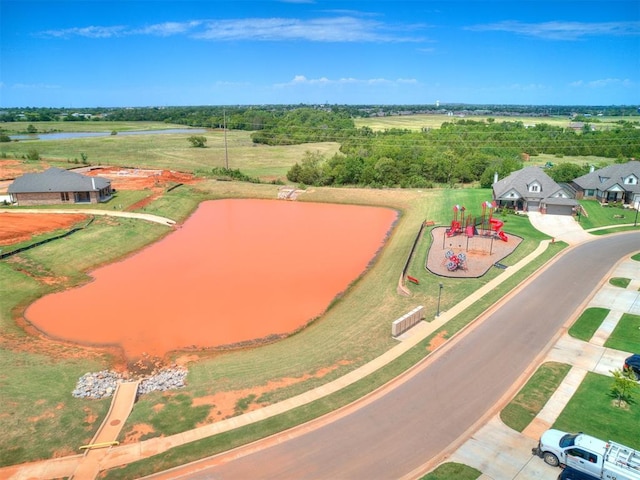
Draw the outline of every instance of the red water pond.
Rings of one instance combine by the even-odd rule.
[[[144,354],[160,356],[174,350],[230,345],[293,332],[324,312],[332,300],[360,275],[381,247],[397,215],[394,210],[370,207],[263,200],[232,199],[204,202],[184,224],[165,238],[124,260],[98,269],[91,274],[95,281],[74,289],[45,296],[28,307],[25,317],[45,333],[53,337],[83,344],[121,346],[127,358],[136,358]]]

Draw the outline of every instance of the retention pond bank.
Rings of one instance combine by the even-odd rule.
[[[362,273],[381,247],[397,216],[397,212],[385,208],[261,200],[211,200],[202,204],[181,227],[160,241],[124,260],[95,270],[92,274],[94,281],[81,287],[45,296],[29,306],[24,316],[40,330],[53,337],[83,344],[100,345],[120,345],[129,360],[143,355],[162,356],[173,350],[227,346],[247,343],[296,331],[324,312],[332,300]]]

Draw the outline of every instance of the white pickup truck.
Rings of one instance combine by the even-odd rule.
[[[546,463],[553,466],[568,466],[591,475],[598,479],[615,480],[640,480],[640,453],[628,447],[611,441],[606,442],[582,433],[568,433],[558,430],[552,429],[547,431],[541,436],[538,446],[533,449],[533,453],[543,458]]]

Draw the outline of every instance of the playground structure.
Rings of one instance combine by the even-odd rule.
[[[482,216],[479,220],[475,217],[467,215],[465,219],[465,206],[455,205],[453,208],[454,215],[449,228],[446,231],[446,237],[452,237],[463,234],[468,238],[479,235],[487,237],[497,237],[504,242],[508,242],[508,237],[502,229],[505,223],[493,217],[493,212],[496,207],[496,203],[487,201],[482,203]]]
[[[463,252],[456,255],[452,250],[448,250],[445,254],[446,262],[446,266],[447,270],[451,272],[459,269],[466,270],[466,256]]]
[[[462,226],[465,222],[465,208],[459,205],[455,205],[453,209],[454,213],[453,219],[452,219],[450,228],[446,232],[447,236],[451,237],[460,234],[462,231]],[[459,218],[459,213],[460,215],[460,221]]]

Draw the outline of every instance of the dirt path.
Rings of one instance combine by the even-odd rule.
[[[169,226],[173,226],[177,223],[173,220],[168,218],[150,214],[130,212],[93,209],[21,209],[18,213],[25,214],[74,214],[97,215],[132,218],[144,220]],[[19,210],[13,209],[0,209],[0,213],[15,213]]]

